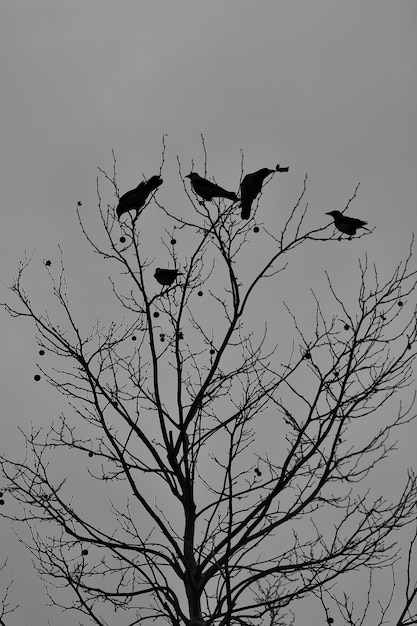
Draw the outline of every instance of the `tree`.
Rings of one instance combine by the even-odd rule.
[[[115,623],[108,608],[118,611],[117,624],[137,624],[149,619],[173,625],[292,625],[296,603],[303,599],[323,602],[324,618],[331,624],[330,604],[349,610],[350,597],[339,594],[350,572],[378,573],[383,567],[394,567],[398,552],[398,531],[416,519],[417,483],[411,469],[395,498],[373,493],[373,476],[396,449],[394,433],[414,420],[412,392],[409,399],[417,332],[416,313],[409,301],[414,296],[417,274],[411,267],[411,250],[385,281],[366,255],[355,274],[356,297],[347,301],[326,272],[327,306],[321,304],[323,296],[313,292],[315,316],[303,323],[288,304],[282,305],[278,324],[265,323],[269,312],[257,306],[262,288],[278,288],[283,274],[302,247],[329,246],[329,256],[359,238],[375,236],[370,231],[340,243],[331,223],[308,227],[307,176],[299,197],[276,234],[258,226],[263,200],[259,196],[250,221],[241,221],[239,204],[230,200],[199,201],[186,184],[179,162],[179,172],[191,213],[172,208],[162,185],[139,211],[128,211],[119,222],[114,203],[103,205],[102,183],[110,184],[119,199],[115,158],[112,175],[101,169],[97,183],[99,216],[104,237],[87,229],[82,207],[77,208],[81,229],[95,253],[120,268],[119,277],[110,281],[117,308],[107,326],[100,319],[87,331],[73,313],[63,264],[44,263],[63,321],[39,310],[23,287],[29,258],[22,260],[12,291],[20,304],[4,304],[11,316],[29,318],[35,325],[41,356],[49,355],[50,365],[39,366],[39,375],[68,399],[69,410],[46,428],[34,428],[27,434],[24,460],[0,457],[5,482],[24,512],[9,514],[29,528],[26,542],[57,606],[75,608],[99,625]],[[154,269],[160,265],[183,272],[170,286],[155,282]],[[159,210],[168,228],[153,241],[153,229],[146,219]],[[402,605],[396,623],[407,625],[416,589]],[[263,261],[254,261],[251,251],[262,235]],[[271,340],[280,330],[287,351]],[[277,298],[270,316],[277,319]],[[307,286],[299,283],[295,288],[304,294]],[[356,199],[357,187],[345,208]],[[161,169],[166,164],[164,142]],[[292,344],[284,341],[292,332]]]

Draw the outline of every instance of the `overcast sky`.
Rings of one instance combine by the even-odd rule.
[[[1,231],[0,292],[3,301],[24,251],[35,252],[31,291],[41,299],[43,293],[42,258],[57,258],[57,243],[64,249],[69,282],[74,284],[75,306],[96,308],[101,296],[92,289],[103,270],[80,235],[74,207],[81,199],[85,213],[96,211],[96,166],[112,169],[111,150],[116,151],[119,187],[125,191],[159,170],[162,134],[167,133],[167,159],[164,174],[164,201],[177,202],[180,195],[176,158],[178,154],[187,174],[193,159],[198,172],[204,168],[199,134],[204,133],[209,159],[209,173],[228,189],[239,188],[241,149],[245,156],[245,171],[288,164],[291,171],[276,183],[274,203],[266,202],[262,220],[268,228],[276,227],[297,198],[308,172],[309,223],[326,224],[325,211],[343,208],[360,181],[359,194],[348,213],[377,227],[373,235],[345,245],[333,244],[313,257],[311,249],[300,254],[287,289],[301,281],[306,290],[321,279],[323,266],[339,273],[340,281],[349,281],[358,258],[367,252],[380,268],[390,269],[403,257],[416,226],[417,100],[417,3],[413,0],[212,0],[204,2],[197,0],[2,0],[0,11],[1,117],[0,177],[3,226]],[[11,450],[20,448],[15,426],[26,427],[31,419],[48,422],[60,406],[47,389],[32,384],[37,352],[31,327],[1,314],[2,439]],[[8,554],[18,583],[23,613],[10,620],[10,626],[45,625],[44,598],[35,585],[30,589],[21,571],[29,562],[20,546]],[[73,625],[75,616],[59,616],[54,626]],[[0,537],[12,537],[0,520]],[[162,224],[156,217],[155,230]]]

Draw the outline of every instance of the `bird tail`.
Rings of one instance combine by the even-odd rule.
[[[251,207],[251,203],[249,202],[243,202],[242,200],[241,205],[241,219],[247,220],[250,216]]]

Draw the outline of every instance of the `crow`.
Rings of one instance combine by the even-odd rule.
[[[145,204],[149,195],[162,184],[163,180],[159,175],[154,175],[149,180],[140,182],[136,188],[127,192],[120,197],[116,212],[119,219],[120,219],[121,215],[131,210],[139,211]]]
[[[267,168],[263,168],[255,172],[246,175],[243,179],[240,186],[241,202],[241,219],[249,219],[251,210],[252,204],[256,197],[261,191],[264,180],[268,175],[272,174],[277,170],[272,170]]]
[[[287,172],[289,171],[289,167],[288,166],[286,167],[282,167],[278,164],[277,163],[276,170],[276,171],[281,172]]]
[[[233,192],[228,191],[216,184],[202,177],[197,172],[192,172],[185,178],[189,178],[192,186],[196,194],[201,197],[205,201],[210,201],[214,198],[226,198],[235,202],[238,200],[237,195]]]
[[[342,233],[349,235],[350,240],[356,233],[356,231],[360,228],[370,231],[366,226],[367,222],[359,219],[350,217],[343,214],[339,211],[335,210],[333,211],[325,213],[333,217],[335,227]]]
[[[178,275],[182,275],[182,273],[175,269],[168,269],[156,268],[154,275],[155,279],[163,286],[170,286],[176,279]]]

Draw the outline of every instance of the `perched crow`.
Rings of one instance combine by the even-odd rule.
[[[186,178],[189,178],[195,193],[206,201],[211,201],[215,197],[222,198],[226,198],[233,201],[237,201],[237,195],[233,192],[229,192],[218,185],[208,180],[203,178],[195,172],[191,172]]]
[[[339,211],[336,210],[325,213],[332,216],[334,220],[335,227],[342,233],[349,235],[349,239],[356,234],[357,229],[362,228],[369,231],[366,227],[367,222],[359,219],[350,217],[343,214]]]
[[[240,186],[241,202],[241,219],[249,219],[252,204],[256,197],[261,191],[264,180],[268,175],[273,174],[275,170],[272,170],[267,168],[263,168],[255,172],[247,175],[243,178]]]
[[[168,269],[156,268],[154,275],[155,279],[163,286],[170,286],[176,279],[178,275],[182,275],[182,273],[175,269]]]
[[[149,195],[162,184],[163,180],[159,175],[154,175],[148,181],[143,181],[134,189],[127,192],[120,197],[116,212],[119,219],[120,219],[121,215],[131,210],[140,210],[145,204]]]
[[[276,170],[276,171],[281,172],[287,172],[289,171],[289,167],[288,166],[286,167],[282,167],[278,164],[277,163]]]

